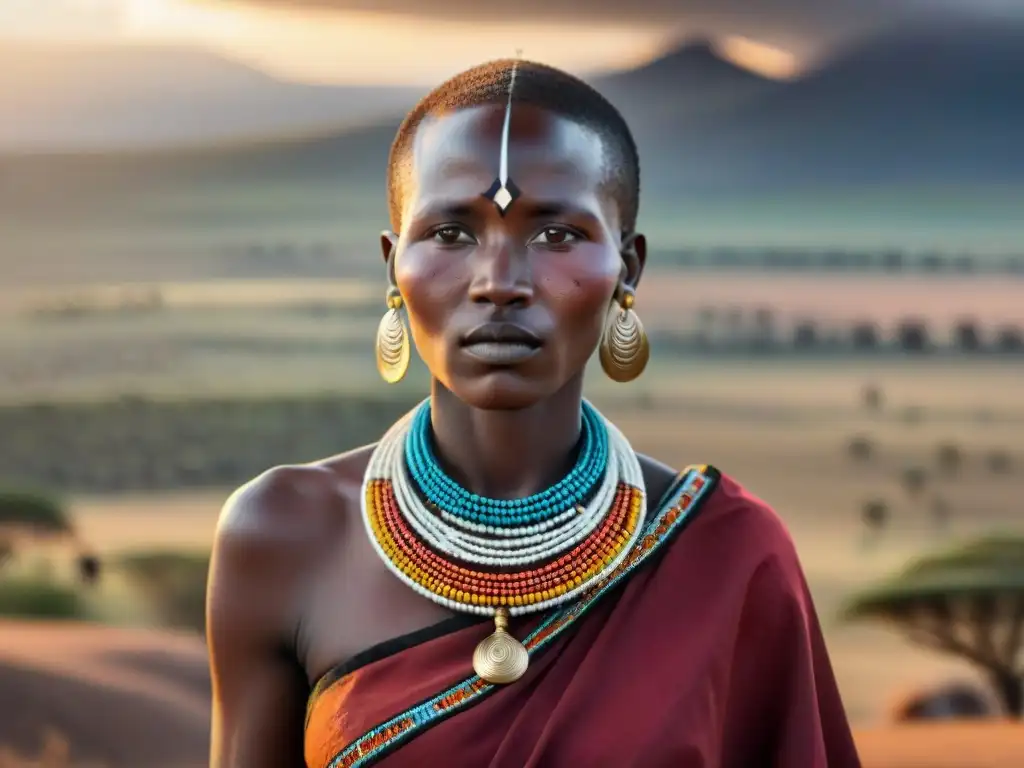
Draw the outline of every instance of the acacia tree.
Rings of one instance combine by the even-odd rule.
[[[940,469],[945,473],[951,475],[960,471],[964,462],[963,452],[956,443],[947,442],[939,445],[936,452],[937,462]]]
[[[885,583],[854,596],[844,610],[845,620],[878,620],[894,625],[912,642],[966,660],[981,670],[1000,698],[1008,715],[1024,720],[1024,537],[995,537],[974,541],[954,550],[918,559]]]
[[[20,552],[38,542],[64,542],[77,548],[79,554],[78,567],[81,578],[88,583],[95,581],[99,574],[99,560],[85,549],[65,508],[58,500],[47,495],[25,490],[0,490],[0,569]]]
[[[851,438],[847,445],[847,453],[852,460],[861,463],[866,463],[871,459],[875,451],[875,446],[869,438],[862,435]]]
[[[12,544],[14,539],[22,538],[63,537],[72,534],[71,523],[62,505],[55,500],[44,495],[26,491],[0,491],[0,536]]]
[[[864,526],[864,536],[861,543],[866,547],[870,547],[877,544],[884,533],[890,517],[889,505],[883,499],[873,499],[864,503],[861,508],[861,519]]]
[[[908,495],[915,498],[919,497],[924,490],[927,483],[928,478],[926,470],[922,467],[916,465],[912,465],[905,468],[901,476],[901,481],[904,488]]]

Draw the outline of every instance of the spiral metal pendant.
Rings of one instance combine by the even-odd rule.
[[[630,308],[614,306],[608,315],[600,347],[600,360],[603,370],[612,380],[622,383],[631,381],[639,377],[647,365],[650,354],[648,339],[642,324],[634,311]]]
[[[410,346],[408,336],[398,308],[391,308],[385,313],[378,327],[376,350],[377,365],[379,373],[388,384],[395,383],[404,377],[410,361]]]
[[[497,685],[509,684],[518,680],[525,674],[529,665],[529,655],[524,645],[507,631],[508,619],[507,609],[501,608],[495,616],[495,632],[480,642],[475,649],[473,657],[473,667],[477,675],[486,682]]]

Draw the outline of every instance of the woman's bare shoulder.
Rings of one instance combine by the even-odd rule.
[[[236,489],[224,503],[217,523],[214,552],[222,565],[259,563],[262,572],[280,571],[275,565],[294,573],[293,565],[309,562],[323,545],[350,527],[359,514],[362,477],[373,446],[367,446],[331,458],[306,464],[278,466],[270,469]]]
[[[319,527],[325,517],[331,519],[351,505],[353,499],[358,502],[363,473],[373,446],[369,446],[334,457],[306,464],[275,466],[245,483],[230,494],[222,509],[218,524],[218,532],[261,539],[274,534],[295,538],[312,526]]]

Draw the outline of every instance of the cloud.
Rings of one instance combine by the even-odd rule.
[[[1024,18],[1024,4],[1019,0],[509,0],[275,0],[236,0],[282,9],[324,9],[429,17],[433,20],[457,20],[461,22],[489,22],[550,23],[565,35],[573,35],[573,25],[628,25],[635,29],[670,31],[681,37],[700,35],[746,37],[789,50],[806,63],[831,53],[836,46],[887,27],[925,24],[951,16],[992,16]],[[460,37],[455,31],[445,44],[460,45]],[[194,2],[212,2],[218,0],[190,0]]]
[[[817,36],[835,39],[899,22],[927,21],[949,13],[964,14],[992,14],[1024,16],[1024,8],[1019,0],[630,0],[473,0],[242,0],[280,8],[325,8],[346,11],[373,11],[465,20],[579,22],[589,24],[608,22],[639,25],[662,24],[699,25],[712,32],[749,32],[761,28],[776,37],[788,33],[795,37]],[[214,2],[219,0],[192,0],[196,2]]]
[[[462,20],[570,23],[602,24],[611,23],[636,26],[671,25],[679,28],[679,34],[744,35],[809,53],[918,13],[925,6],[932,8],[944,0],[630,0],[486,0],[302,0],[248,0],[279,8],[328,8],[346,11],[373,11],[383,13],[404,13]],[[956,4],[956,0],[946,0],[946,4]]]
[[[900,15],[905,9],[920,4],[911,0],[741,0],[635,0],[625,3],[620,0],[514,0],[481,2],[477,0],[252,0],[277,7],[310,7],[436,15],[461,18],[525,20],[538,19],[578,20],[587,22],[610,21],[626,23],[672,22],[684,20],[729,21],[760,20],[823,29],[856,26]]]

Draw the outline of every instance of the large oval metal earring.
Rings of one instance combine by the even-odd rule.
[[[402,379],[406,373],[410,362],[410,346],[408,333],[400,313],[403,303],[401,296],[396,287],[388,290],[387,299],[388,309],[379,323],[376,339],[376,350],[377,368],[384,381],[390,384],[396,383]]]
[[[613,300],[606,321],[599,349],[600,362],[605,373],[614,381],[621,383],[633,381],[641,375],[647,365],[650,355],[649,341],[642,324],[633,308],[635,298],[632,292],[624,289],[618,301]]]

